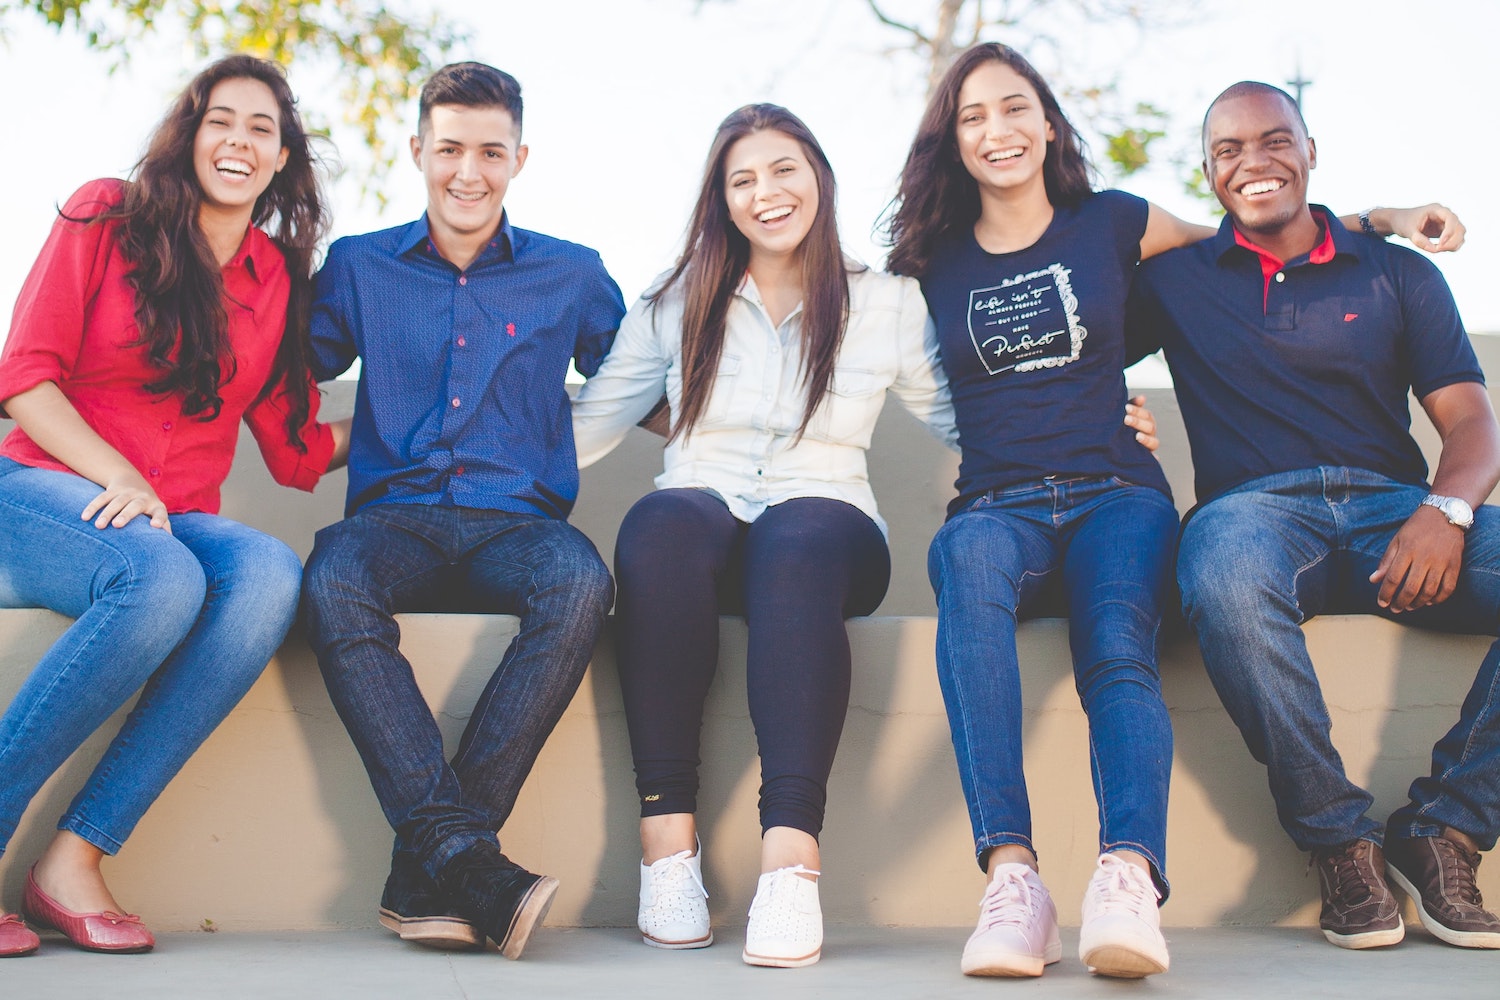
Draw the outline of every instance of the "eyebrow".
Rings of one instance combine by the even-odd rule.
[[[1027,95],[1021,92],[1016,92],[999,98],[1000,103],[1016,99],[1030,99]],[[958,112],[960,113],[971,108],[982,107],[983,101],[973,101],[958,108]]]
[[[502,141],[486,141],[476,144],[478,148],[484,149],[493,148],[497,148],[509,151],[510,148],[508,144]],[[467,145],[464,141],[452,138],[434,137],[433,142],[440,145],[461,146]]]
[[[1282,125],[1265,130],[1256,138],[1262,140],[1276,135],[1283,134],[1295,136],[1296,131],[1292,126]],[[1234,136],[1210,137],[1210,146],[1214,147],[1224,142],[1241,143],[1247,140]]]
[[[236,108],[224,105],[212,106],[205,111],[205,114],[216,112],[227,112],[233,114],[238,113]],[[274,122],[276,120],[274,116],[264,113],[256,112],[249,115],[252,118],[262,118]]]
[[[798,163],[796,156],[789,154],[778,158],[770,163],[769,166],[774,167],[786,162]],[[739,174],[755,172],[752,168],[743,168],[731,171],[728,175],[731,178]]]

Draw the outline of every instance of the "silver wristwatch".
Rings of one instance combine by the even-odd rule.
[[[1421,501],[1422,505],[1431,506],[1441,511],[1450,523],[1466,532],[1474,523],[1474,513],[1469,504],[1461,498],[1434,494],[1430,494]]]

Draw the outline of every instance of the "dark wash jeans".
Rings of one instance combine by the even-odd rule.
[[[1368,582],[1392,537],[1418,507],[1428,490],[1355,468],[1321,467],[1260,477],[1206,503],[1185,525],[1178,569],[1185,616],[1197,633],[1205,665],[1225,707],[1241,731],[1253,756],[1266,766],[1281,825],[1301,850],[1339,845],[1358,838],[1381,842],[1383,826],[1368,815],[1372,795],[1349,780],[1330,738],[1330,719],[1300,625],[1318,613],[1370,613],[1410,625],[1450,632],[1495,635],[1500,628],[1500,508],[1483,506],[1467,536],[1458,590],[1442,604],[1394,615],[1377,605],[1378,585]],[[1454,726],[1434,747],[1430,775],[1416,778],[1409,789],[1409,801],[1390,818],[1389,831],[1402,836],[1432,836],[1449,825],[1470,835],[1486,850],[1495,845],[1500,817],[1500,643],[1496,643],[1484,658]]]
[[[310,639],[333,702],[365,764],[375,792],[396,835],[396,850],[410,850],[433,878],[450,858],[475,842],[493,838],[506,819],[539,752],[578,687],[614,594],[609,574],[590,540],[566,522],[545,517],[464,508],[380,503],[319,531],[304,574],[304,603]],[[441,735],[399,645],[396,612],[440,610],[515,614],[521,618],[520,630],[480,695],[451,763],[445,757]]]
[[[1023,768],[1021,684],[1016,642],[1017,621],[1046,610],[1036,604],[1057,583],[1066,599],[1076,688],[1089,722],[1091,770],[1099,813],[1101,852],[1130,849],[1147,857],[1165,898],[1165,827],[1173,737],[1160,686],[1157,642],[1178,520],[1171,500],[1158,490],[1108,479],[1049,480],[984,495],[953,516],[938,532],[930,547],[928,569],[938,602],[937,667],[981,867],[991,847],[1018,844],[1036,853]]]

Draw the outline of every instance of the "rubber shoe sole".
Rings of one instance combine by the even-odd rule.
[[[504,938],[496,942],[502,955],[507,959],[516,960],[520,958],[532,934],[543,922],[559,885],[558,879],[551,876],[540,876],[528,891],[517,908]]]
[[[1460,931],[1447,927],[1431,916],[1424,906],[1420,892],[1396,867],[1387,864],[1387,876],[1408,896],[1415,906],[1423,926],[1433,935],[1446,943],[1459,947],[1482,949],[1500,949],[1500,933],[1490,932]]]
[[[471,923],[457,916],[425,916],[405,917],[382,906],[379,911],[379,921],[382,926],[397,934],[402,940],[441,950],[476,950],[484,945],[484,937]]]
[[[1386,947],[1398,944],[1403,940],[1405,931],[1404,925],[1398,916],[1397,926],[1387,929],[1349,934],[1342,934],[1326,929],[1323,932],[1328,941],[1339,947],[1352,950],[1360,950],[1379,947]]]
[[[644,933],[641,935],[643,943],[651,947],[666,950],[685,950],[703,948],[712,945],[714,938],[712,930],[705,936],[700,938],[674,941],[669,941],[656,938]]]
[[[1137,979],[1166,972],[1168,965],[1145,953],[1120,945],[1102,945],[1091,950],[1083,956],[1083,961],[1091,973],[1102,976],[1126,979]]]
[[[754,966],[784,968],[795,968],[804,967],[819,962],[821,955],[821,946],[818,949],[806,955],[798,957],[764,956],[752,953],[747,949],[742,951],[742,961],[746,964]]]
[[[1006,951],[986,952],[966,949],[961,960],[961,971],[966,975],[980,977],[1015,978],[1038,977],[1042,975],[1046,965],[1059,962],[1061,958],[1061,946],[1060,941],[1055,947],[1050,945],[1042,956]]]

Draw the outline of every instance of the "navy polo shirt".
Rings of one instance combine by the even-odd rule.
[[[610,347],[625,309],[622,296],[594,250],[501,223],[494,239],[464,271],[440,256],[430,241],[426,216],[412,224],[335,241],[318,276],[312,318],[315,372],[320,381],[344,372],[357,356],[362,359],[351,441],[346,514],[373,503],[429,504],[566,517],[577,498],[579,479],[565,379],[571,358],[583,375],[593,375]]]
[[[1420,399],[1445,385],[1484,381],[1449,288],[1435,266],[1416,251],[1345,231],[1326,208],[1313,206],[1333,247],[1263,269],[1264,253],[1240,244],[1227,217],[1213,238],[1151,258],[1140,267],[1128,314],[1127,331],[1132,359],[1164,347],[1190,440],[1198,500],[1202,503],[1239,484],[1269,474],[1328,465],[1366,469],[1403,483],[1426,484],[1427,465],[1410,432],[1409,389]]]
[[[943,366],[949,379],[962,454],[953,512],[985,492],[1038,483],[1045,478],[1115,477],[1170,493],[1160,465],[1123,422],[1125,403],[1123,313],[1149,211],[1146,201],[1121,191],[1094,192],[1075,206],[1056,206],[1050,225],[1034,245],[1013,253],[989,254],[967,229],[938,247],[921,286],[937,328]]]

